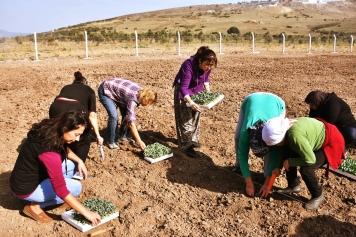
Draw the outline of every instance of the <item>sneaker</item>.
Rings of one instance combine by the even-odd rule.
[[[286,194],[298,193],[301,192],[301,188],[300,185],[298,185],[292,188],[290,187],[276,191],[279,193]]]
[[[232,172],[239,174],[241,174],[241,170],[240,166],[235,166],[232,170]]]
[[[192,145],[194,148],[200,148],[203,146],[198,142],[194,142],[193,140]]]
[[[120,149],[120,147],[115,143],[109,143],[107,144],[108,148],[113,149]]]
[[[197,158],[198,156],[197,152],[195,151],[193,146],[189,146],[185,151],[185,153],[189,156],[193,158]]]
[[[305,208],[308,210],[314,210],[318,208],[318,207],[325,199],[323,194],[321,194],[318,198],[313,198],[311,199],[305,204]]]
[[[124,143],[135,144],[135,140],[129,137],[120,137],[119,136],[118,141],[120,144]]]

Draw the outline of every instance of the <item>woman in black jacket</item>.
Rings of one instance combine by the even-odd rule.
[[[62,88],[59,94],[55,99],[51,105],[49,109],[49,113],[50,119],[60,115],[64,112],[72,110],[79,111],[83,113],[93,129],[94,132],[97,139],[98,144],[102,145],[104,139],[99,135],[99,130],[96,109],[96,96],[94,90],[89,86],[86,78],[78,71],[73,74],[75,78],[72,84],[67,85]],[[82,142],[75,147],[70,147],[73,151],[79,158],[85,162],[89,152],[91,140],[89,134],[90,136],[90,127],[84,131],[84,138]]]
[[[309,117],[318,117],[323,119],[327,122],[335,125],[339,130],[343,136],[345,140],[346,148],[356,141],[356,121],[354,116],[351,111],[350,106],[333,92],[329,93],[318,90],[309,93],[305,99],[305,102],[310,106]]]

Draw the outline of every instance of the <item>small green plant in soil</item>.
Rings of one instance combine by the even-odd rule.
[[[341,168],[341,170],[351,174],[356,175],[356,160],[353,159],[349,157],[348,156],[345,160],[344,159],[342,163],[339,168],[340,170]]]
[[[145,158],[146,157],[153,158],[153,159],[167,155],[171,153],[173,153],[172,152],[171,148],[168,147],[156,142],[156,143],[148,145],[144,151]]]
[[[202,91],[191,97],[192,101],[199,105],[204,105],[208,104],[213,101],[219,96],[223,93],[220,92],[214,92]]]
[[[91,211],[98,213],[101,217],[102,218],[104,218],[116,212],[117,212],[117,207],[112,203],[103,199],[102,199],[95,197],[86,200],[82,202],[83,206],[84,206]],[[73,215],[73,219],[81,223],[82,224],[91,224],[83,215],[78,212],[74,210]]]

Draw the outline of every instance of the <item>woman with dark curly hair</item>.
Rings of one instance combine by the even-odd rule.
[[[95,226],[100,222],[101,218],[98,214],[90,211],[74,198],[79,195],[82,189],[82,185],[79,181],[71,179],[73,177],[76,163],[78,164],[78,171],[85,179],[87,176],[87,170],[83,162],[67,145],[78,143],[82,139],[82,135],[87,125],[86,119],[81,112],[73,111],[69,111],[50,119],[45,119],[38,123],[33,124],[32,129],[28,132],[26,140],[22,146],[10,177],[10,187],[16,197],[31,202],[23,208],[23,213],[39,222],[49,222],[53,220],[45,213],[42,208],[49,206],[66,203],[81,214]]]

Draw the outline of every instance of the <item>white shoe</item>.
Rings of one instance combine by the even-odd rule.
[[[115,143],[109,143],[107,144],[108,148],[113,149],[120,149],[120,147]]]

